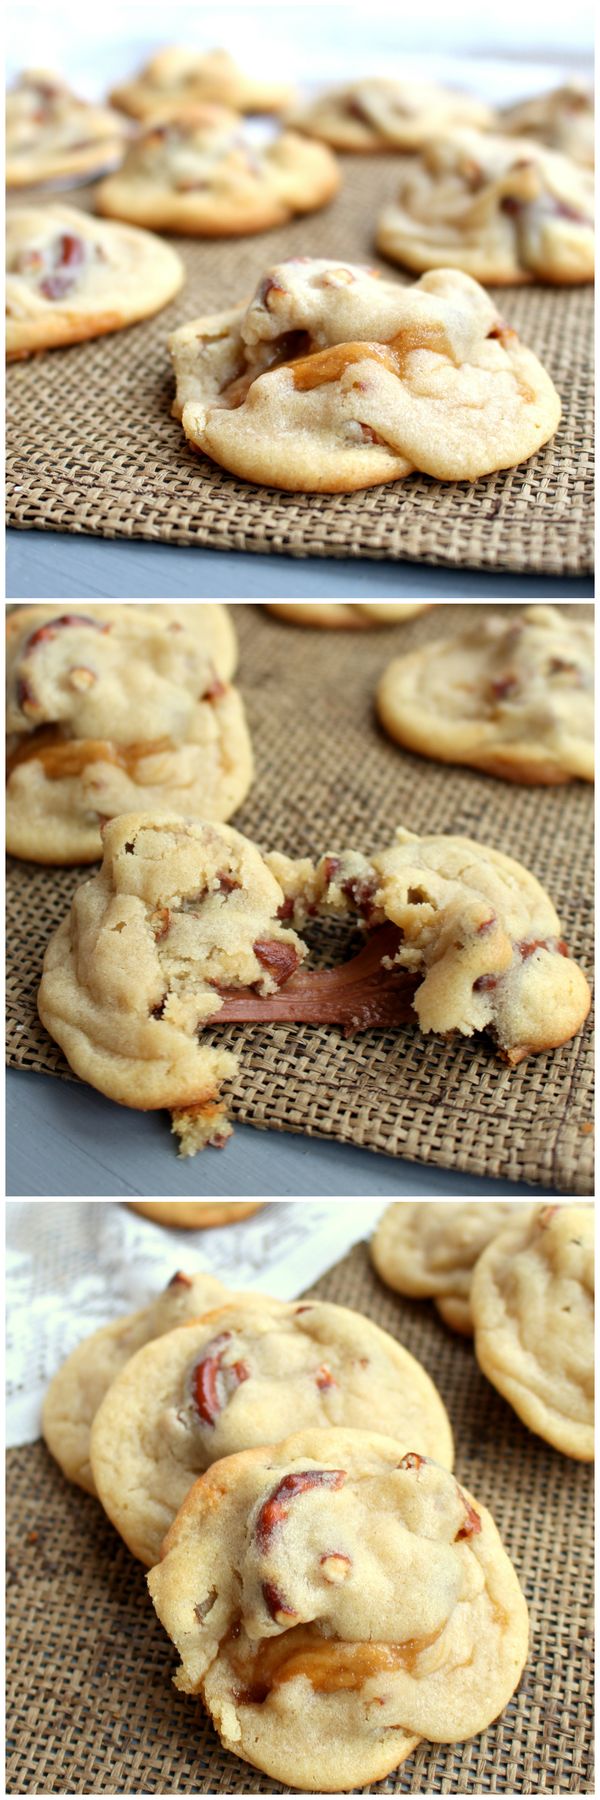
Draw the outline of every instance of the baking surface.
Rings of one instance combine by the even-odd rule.
[[[106,337],[14,365],[8,372],[8,522],[11,526],[258,552],[285,552],[294,556],[400,558],[447,566],[581,576],[593,568],[592,288],[523,287],[491,290],[502,314],[546,366],[563,398],[563,420],[553,441],[520,467],[470,483],[441,483],[421,475],[347,495],[297,495],[248,485],[187,447],[180,424],[169,416],[174,387],[165,338],[176,325],[237,302],[251,293],[267,267],[289,256],[315,255],[372,263],[375,218],[380,206],[396,193],[399,160],[393,156],[344,156],[342,191],[329,207],[273,232],[232,240],[173,239],[189,273],[186,285],[170,306],[153,319]],[[83,207],[93,205],[93,189],[78,188],[66,198]],[[378,267],[401,282],[410,278],[377,258]]]
[[[572,952],[592,971],[593,792],[587,783],[528,789],[465,769],[428,761],[398,749],[378,730],[372,708],[377,676],[400,645],[408,648],[459,627],[468,609],[451,606],[429,612],[401,628],[361,633],[299,631],[249,604],[235,609],[241,649],[240,684],[247,707],[257,763],[256,783],[233,823],[261,845],[299,856],[352,846],[368,854],[389,842],[398,823],[424,832],[451,832],[474,837],[522,860],[548,889]],[[497,1060],[485,1039],[441,1041],[408,1027],[392,1032],[368,1032],[344,1039],[336,1028],[275,1026],[211,1027],[205,1041],[228,1042],[242,1053],[231,1110],[234,1117],[257,1126],[331,1138],[418,1162],[512,1182],[525,1181],[574,1195],[593,1192],[592,1121],[593,1056],[589,1023],[567,1046],[509,1069]],[[35,1002],[45,944],[89,870],[53,870],[13,860],[9,876],[8,1059],[13,1066],[69,1077],[68,1065],[37,1019]],[[339,957],[349,937],[323,922],[314,933],[316,958]]]
[[[67,1483],[41,1443],[8,1452],[8,1793],[276,1794],[290,1791],[223,1751],[199,1703],[176,1692],[170,1682],[178,1660],[147,1596],[144,1574],[105,1519],[98,1502]],[[384,1288],[371,1268],[365,1245],[359,1245],[309,1291],[322,1298],[356,1308],[397,1337],[428,1368],[448,1409],[455,1434],[457,1477],[491,1510],[525,1592],[530,1612],[531,1640],[528,1662],[517,1692],[495,1725],[462,1745],[433,1746],[424,1742],[396,1773],[363,1793],[442,1793],[579,1794],[593,1792],[592,1642],[593,1480],[591,1469],[561,1456],[531,1434],[479,1372],[470,1341],[449,1332],[429,1303],[408,1301]]]

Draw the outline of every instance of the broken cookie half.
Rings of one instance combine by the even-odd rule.
[[[72,908],[48,944],[38,1002],[40,1017],[77,1074],[117,1102],[145,1110],[169,1108],[184,1155],[210,1144],[220,1148],[230,1133],[221,1090],[237,1074],[237,1056],[202,1042],[203,1027],[242,1021],[332,1023],[354,1031],[417,1022],[424,1032],[491,1035],[502,1058],[510,1064],[571,1039],[586,1018],[591,998],[585,975],[569,955],[556,912],[541,886],[524,867],[497,851],[459,837],[420,837],[399,828],[390,849],[369,859],[352,850],[296,862],[276,852],[264,858],[255,845],[228,826],[129,813],[105,825],[103,868],[75,892]],[[366,935],[365,945],[352,960],[331,970],[305,969],[308,948],[298,933],[307,919],[319,915],[354,916]]]
[[[174,332],[169,341],[177,382],[174,410],[189,442],[231,473],[247,480],[292,491],[325,492],[351,491],[421,472],[441,480],[471,480],[525,461],[551,437],[560,419],[560,400],[546,370],[499,315],[489,295],[468,275],[454,268],[435,269],[409,288],[379,277],[377,269],[299,256],[269,269],[249,301],[209,317],[200,317]]]

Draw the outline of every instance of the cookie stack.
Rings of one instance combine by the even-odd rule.
[[[452,1433],[441,1399],[425,1370],[401,1345],[365,1318],[340,1306],[311,1301],[286,1304],[258,1294],[230,1295],[210,1278],[179,1273],[153,1305],[96,1333],[73,1353],[50,1387],[44,1410],[45,1440],[68,1476],[98,1496],[132,1552],[152,1569],[148,1583],[156,1608],[182,1658],[176,1685],[201,1695],[226,1747],[283,1783],[306,1790],[341,1790],[382,1778],[408,1756],[422,1737],[453,1743],[483,1729],[506,1704],[518,1683],[527,1652],[527,1608],[490,1514],[454,1479]]]
[[[403,1295],[433,1298],[441,1317],[452,1329],[474,1337],[475,1354],[484,1373],[530,1429],[563,1453],[586,1462],[594,1459],[594,1214],[592,1206],[536,1206],[513,1203],[429,1203],[396,1203],[385,1211],[372,1242],[372,1260],[383,1281]]]

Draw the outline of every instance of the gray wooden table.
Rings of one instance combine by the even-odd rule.
[[[8,1196],[145,1197],[272,1197],[300,1196],[331,1197],[478,1197],[547,1196],[546,1189],[464,1175],[399,1160],[348,1145],[279,1132],[264,1132],[238,1125],[224,1152],[205,1152],[193,1159],[178,1159],[165,1114],[139,1114],[117,1106],[88,1087],[38,1074],[9,1069],[7,1076],[6,1131],[7,1153],[6,1191]]]
[[[592,577],[562,578],[434,567],[424,564],[361,559],[297,558],[212,551],[150,542],[102,539],[73,534],[11,530],[7,538],[7,598],[12,599],[89,599],[164,598],[256,599],[309,597],[313,599],[408,598],[463,600],[479,598],[585,600],[594,594]]]

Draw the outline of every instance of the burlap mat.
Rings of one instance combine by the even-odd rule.
[[[368,853],[387,844],[397,823],[418,831],[465,833],[522,859],[549,889],[572,952],[592,970],[592,791],[584,782],[553,789],[521,787],[470,771],[430,762],[397,749],[376,727],[371,700],[378,675],[394,652],[455,628],[474,607],[437,608],[399,629],[357,634],[309,632],[293,628],[249,604],[234,609],[241,642],[241,683],[255,747],[257,770],[253,790],[233,822],[261,845],[302,856],[350,844]],[[426,1038],[410,1027],[387,1033],[368,1032],[345,1040],[334,1028],[271,1026],[213,1028],[213,1040],[242,1050],[242,1058],[232,1112],[253,1125],[341,1139],[412,1160],[584,1194],[593,1191],[591,1138],[593,1062],[589,1024],[568,1046],[508,1071],[484,1044]],[[47,937],[64,916],[75,888],[91,871],[48,869],[14,861],[9,873],[8,1058],[13,1065],[68,1076],[66,1063],[37,1020],[35,1000]],[[319,926],[312,941],[326,955],[330,938]]]
[[[200,1705],[176,1692],[169,1682],[178,1660],[156,1617],[145,1590],[144,1573],[109,1526],[98,1503],[66,1482],[41,1443],[8,1452],[9,1573],[8,1608],[9,1681],[7,1711],[8,1793],[281,1793],[288,1790],[223,1751]],[[431,1306],[392,1296],[371,1270],[365,1245],[359,1245],[311,1291],[325,1299],[354,1307],[397,1336],[426,1366],[447,1405],[455,1434],[457,1475],[492,1512],[528,1600],[531,1625],[530,1653],[520,1687],[496,1725],[463,1745],[421,1745],[398,1772],[363,1793],[593,1793],[591,1688],[593,1531],[591,1470],[559,1455],[530,1433],[479,1373],[471,1343],[447,1331]]]
[[[252,486],[230,476],[186,446],[180,425],[169,416],[174,384],[164,340],[175,325],[244,299],[268,265],[285,257],[306,254],[373,262],[373,226],[380,203],[396,193],[398,158],[344,157],[344,187],[332,206],[278,231],[239,240],[174,240],[189,272],[184,292],[156,318],[106,338],[37,358],[9,369],[8,519],[14,526],[293,555],[414,559],[430,563],[566,574],[584,573],[593,566],[592,529],[593,378],[592,369],[593,300],[591,287],[560,290],[535,285],[494,291],[500,310],[547,367],[562,397],[564,416],[558,434],[548,446],[519,468],[471,483],[441,483],[417,474],[405,481],[344,496],[303,496]],[[93,205],[93,189],[77,189],[75,204]]]

